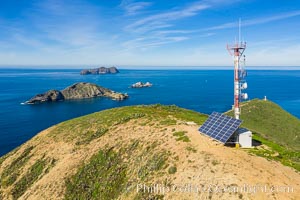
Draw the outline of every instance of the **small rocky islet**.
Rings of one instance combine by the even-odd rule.
[[[132,83],[131,88],[141,88],[148,87],[152,87],[153,84],[149,82],[144,83],[142,82],[138,82],[133,84]]]
[[[42,94],[38,94],[33,97],[29,100],[24,103],[27,104],[36,104],[46,102],[55,102],[67,100],[85,99],[89,98],[102,97],[106,97],[110,98],[114,100],[123,100],[128,98],[129,96],[126,94],[116,92],[98,85],[92,83],[88,83],[80,82],[81,83],[76,83],[68,87],[63,90],[50,90]]]
[[[98,75],[111,74],[115,74],[119,73],[119,70],[115,67],[99,67],[101,68],[89,69],[85,69],[80,72],[80,75]]]

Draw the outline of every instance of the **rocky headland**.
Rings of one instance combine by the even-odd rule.
[[[111,90],[95,84],[91,83],[76,83],[60,91],[58,90],[50,90],[42,94],[39,94],[33,97],[29,100],[24,103],[29,104],[34,104],[46,102],[54,102],[67,100],[78,99],[82,99],[100,97],[106,97],[110,98],[114,100],[123,100],[129,97],[128,96],[127,94],[118,93]]]
[[[96,75],[110,74],[114,74],[119,73],[119,70],[115,67],[108,67],[110,68],[103,67],[99,67],[101,68],[89,69],[85,69],[80,72],[81,75],[91,75],[89,74]]]

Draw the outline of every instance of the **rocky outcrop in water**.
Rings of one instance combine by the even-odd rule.
[[[99,67],[101,68],[91,69],[85,69],[80,72],[81,75],[87,75],[91,74],[93,75],[110,74],[114,74],[119,73],[119,70],[115,67],[108,67],[110,68],[103,67]]]
[[[144,83],[142,82],[138,82],[136,83],[131,85],[131,88],[139,88],[148,87],[152,87],[153,84],[149,82]]]
[[[41,94],[39,94],[35,96],[25,103],[32,104],[45,102],[49,102],[62,101],[65,99],[63,95],[60,91],[56,90],[50,90],[45,93]]]
[[[61,91],[57,90],[50,90],[45,93],[41,94],[39,94],[30,99],[31,100],[26,101],[27,104],[34,104],[46,102],[53,102],[66,100],[77,99],[82,99],[100,97],[106,97],[110,98],[114,100],[123,100],[129,97],[128,96],[127,94],[118,93],[106,88],[90,83],[77,83],[70,86]]]

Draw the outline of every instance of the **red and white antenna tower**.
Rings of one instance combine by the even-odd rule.
[[[229,51],[230,55],[234,57],[234,114],[236,119],[239,119],[240,117],[241,112],[240,103],[243,99],[248,99],[248,94],[246,93],[242,93],[242,89],[243,90],[247,88],[247,84],[244,78],[245,78],[247,74],[244,68],[245,64],[245,54],[244,57],[243,54],[246,48],[246,42],[241,41],[241,20],[239,20],[239,38],[237,42],[233,45],[228,45],[227,43],[227,50]],[[244,59],[240,59],[242,58],[242,55]]]

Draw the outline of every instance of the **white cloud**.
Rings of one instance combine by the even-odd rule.
[[[271,16],[266,16],[259,18],[251,19],[242,21],[242,26],[250,26],[268,23],[276,21],[282,20],[293,17],[300,16],[300,10],[295,10],[297,11],[291,11],[286,13],[282,13]],[[228,22],[230,23],[225,23],[220,25],[209,27],[201,30],[203,31],[208,30],[208,31],[215,30],[219,30],[224,29],[233,28],[238,26],[238,22]]]
[[[141,13],[141,11],[150,6],[154,3],[150,2],[128,2],[122,1],[121,5],[120,6],[126,11],[126,15],[133,16],[131,15],[136,15]]]
[[[123,0],[120,5],[113,5],[117,9],[112,12],[111,7],[105,8],[110,18],[103,13],[103,9],[90,5],[84,0],[48,0],[44,1],[36,1],[35,7],[25,10],[26,17],[14,20],[0,20],[0,43],[1,47],[0,56],[1,63],[50,64],[82,64],[87,63],[98,64],[123,64],[188,65],[231,65],[232,61],[221,41],[223,36],[219,34],[215,35],[216,41],[211,38],[203,39],[199,37],[209,37],[225,29],[238,27],[238,22],[225,23],[214,27],[199,20],[199,28],[189,26],[190,30],[177,26],[179,20],[191,18],[211,8],[220,7],[233,1],[223,0],[215,0],[199,1],[180,7],[176,7],[161,11],[150,8],[154,1],[149,0],[139,1]],[[280,42],[281,38],[270,37],[270,41],[255,42],[249,40],[250,48],[246,52],[249,59],[249,65],[292,65],[300,62],[299,57],[300,47],[297,43],[299,38],[292,40]],[[243,20],[243,26],[251,26],[268,23],[300,16],[300,9],[294,11],[256,18]],[[184,44],[178,48],[158,48],[173,44],[177,46]],[[262,51],[258,48],[264,45],[270,47]],[[289,48],[282,48],[283,43],[288,43]],[[271,45],[274,43],[281,43],[277,46]],[[120,13],[120,7],[124,10]],[[125,17],[123,11],[127,12]]]
[[[152,15],[149,16],[138,20],[133,23],[128,25],[125,29],[132,32],[136,32],[138,30],[142,32],[149,29],[148,26],[150,26],[152,31],[153,29],[153,24],[159,24],[162,26],[173,26],[167,23],[177,20],[197,15],[200,11],[207,9],[210,7],[208,4],[204,4],[201,2],[196,2],[184,8],[171,11],[167,11]]]
[[[266,17],[254,19],[252,20],[246,20],[243,24],[246,26],[261,24],[267,23],[271,22],[285,19],[298,16],[300,15],[300,10],[295,10],[297,11],[292,11],[285,13],[278,14],[273,16]]]
[[[122,45],[125,49],[125,51],[131,50],[134,49],[140,49],[145,50],[152,47],[155,47],[167,44],[172,43],[183,41],[188,39],[188,37],[179,36],[177,37],[173,36],[175,37],[142,37],[127,41],[122,44]]]
[[[191,33],[190,31],[172,30],[167,29],[176,25],[176,21],[182,19],[194,16],[203,10],[208,9],[210,6],[201,2],[202,1],[197,1],[188,5],[184,7],[179,8],[175,8],[147,16],[136,19],[133,23],[130,24],[125,27],[125,31],[132,35],[133,39],[123,43],[127,50],[132,49],[138,49],[145,50],[151,47],[157,47],[171,43],[175,43],[186,40],[190,38],[184,34]],[[135,39],[136,38],[143,38],[143,40]]]

